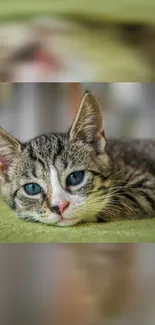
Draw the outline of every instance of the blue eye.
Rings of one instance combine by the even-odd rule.
[[[76,171],[72,173],[67,177],[66,182],[67,186],[75,186],[80,184],[81,183],[82,183],[84,176],[84,171]]]
[[[24,185],[24,188],[25,192],[29,195],[36,195],[42,192],[42,189],[39,184],[35,183],[31,183]]]

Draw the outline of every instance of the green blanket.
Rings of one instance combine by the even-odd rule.
[[[77,0],[35,0],[33,1],[29,0],[25,1],[17,0],[6,0],[1,2],[0,18],[1,20],[14,19],[20,19],[33,17],[37,15],[42,15],[40,16],[49,15],[53,15],[66,17],[71,18],[75,18],[79,20],[87,19],[97,21],[127,22],[146,23],[155,23],[155,0],[107,0],[86,0],[85,1],[81,0],[77,1]]]
[[[20,243],[27,243],[25,242],[34,243],[75,243],[82,242],[80,243],[88,242],[86,243],[112,242],[116,243],[129,242],[155,242],[155,219],[146,220],[124,221],[115,222],[99,224],[88,224],[71,227],[62,228],[39,224],[37,223],[27,222],[19,219],[12,210],[11,211],[1,199],[0,201],[0,242]]]
[[[149,82],[154,81],[154,46],[153,41],[148,41],[149,35],[141,37],[144,43],[141,47],[137,41],[133,44],[124,41],[120,27],[120,23],[137,24],[144,24],[155,25],[155,0],[97,0],[96,1],[90,0],[43,0],[26,1],[16,0],[6,0],[1,3],[0,18],[0,22],[4,21],[7,22],[18,21],[24,23],[35,17],[53,17],[60,18],[66,21],[69,29],[67,33],[60,33],[57,41],[65,58],[74,58],[75,61],[80,61],[90,66],[84,72],[81,66],[82,73],[81,80],[101,81],[106,80],[106,82],[129,82]],[[88,25],[84,23],[93,21],[96,24]],[[102,23],[99,28],[94,28],[98,23]],[[69,25],[67,21],[71,21]]]

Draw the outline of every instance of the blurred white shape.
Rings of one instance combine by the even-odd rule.
[[[91,80],[96,73],[97,75],[97,73],[96,69],[92,67],[90,69],[90,65],[84,62],[71,58],[73,59],[64,61],[64,65],[59,71],[55,71],[51,69],[48,70],[43,68],[40,64],[33,62],[31,62],[19,64],[14,65],[13,70],[12,68],[13,74],[13,81],[16,82],[71,82],[79,82],[87,80]]]
[[[34,40],[33,37],[32,30],[25,25],[21,23],[19,24],[2,24],[0,30],[0,46],[5,47],[12,51],[18,48],[30,43]]]
[[[13,81],[16,82],[36,82],[40,81],[41,83],[43,76],[43,72],[42,74],[41,68],[39,64],[35,64],[33,61],[33,63],[29,62],[29,63],[18,64],[14,65],[13,70]]]
[[[114,96],[116,100],[120,105],[120,107],[123,107],[123,109],[129,109],[132,107],[136,108],[135,107],[140,105],[141,101],[142,92],[142,88],[140,83],[131,82],[121,83],[117,82],[119,83],[112,83],[111,86],[113,93]]]

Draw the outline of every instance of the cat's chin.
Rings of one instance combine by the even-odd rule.
[[[72,226],[80,223],[81,221],[81,219],[77,218],[71,219],[67,219],[64,218],[60,219],[60,221],[56,223],[56,226],[64,227],[67,226]]]
[[[63,227],[72,226],[80,223],[81,222],[81,218],[65,219],[67,218],[59,217],[56,221],[56,218],[54,219],[49,218],[40,220],[41,223],[47,224],[53,226]]]

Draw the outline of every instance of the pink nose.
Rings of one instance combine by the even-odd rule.
[[[69,202],[67,201],[61,201],[58,205],[59,209],[61,213],[62,214],[69,205]]]

